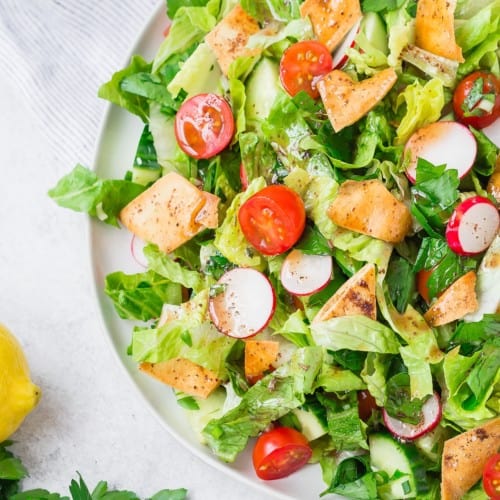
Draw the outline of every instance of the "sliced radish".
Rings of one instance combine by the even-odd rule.
[[[482,129],[482,131],[491,142],[498,148],[500,148],[500,118],[497,118],[492,124]]]
[[[333,265],[331,256],[325,255],[312,255],[306,254],[299,250],[294,249],[286,257],[281,268],[280,278],[285,289],[292,294],[300,296],[310,295],[323,289],[329,282],[331,278]]]
[[[489,199],[479,196],[473,196],[460,203],[455,209],[448,222],[446,230],[446,238],[449,246],[456,254],[467,256],[479,254],[487,249],[494,239],[500,228],[500,216],[496,207]]]
[[[355,46],[355,40],[360,28],[361,20],[358,20],[354,26],[350,30],[344,38],[333,54],[333,69],[340,69],[344,67],[348,60],[347,50]]]
[[[412,424],[404,422],[389,415],[385,409],[382,409],[384,423],[387,428],[395,437],[406,440],[413,440],[432,430],[437,426],[441,419],[442,413],[442,407],[439,395],[435,393],[423,404],[422,411],[422,420],[417,424]]]
[[[475,160],[477,151],[477,144],[473,135],[467,127],[457,122],[449,121],[439,121],[418,129],[410,138],[405,147],[405,152],[410,154],[410,162],[406,170],[406,174],[411,183],[416,183],[416,168],[418,158],[422,158],[437,166],[446,165],[447,169],[456,169],[460,178],[464,177],[471,169]]]
[[[131,253],[134,260],[142,267],[147,268],[148,266],[147,260],[144,255],[143,250],[146,244],[145,242],[135,235],[132,235],[130,246]]]
[[[263,330],[272,318],[275,309],[276,299],[274,290],[270,282],[264,274],[251,268],[235,268],[226,272],[212,289],[213,294],[209,302],[209,310],[212,321],[219,331],[229,336],[237,338],[244,338],[252,336]]]

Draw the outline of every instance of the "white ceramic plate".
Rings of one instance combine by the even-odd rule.
[[[184,411],[178,406],[172,393],[166,386],[139,372],[136,365],[126,352],[131,336],[132,324],[120,319],[116,313],[111,302],[103,292],[105,275],[120,270],[127,273],[139,272],[142,270],[132,257],[130,251],[131,235],[125,230],[119,230],[102,223],[91,221],[89,227],[91,262],[95,283],[97,298],[106,331],[116,354],[145,401],[167,430],[193,453],[209,464],[246,483],[276,498],[310,500],[318,497],[325,488],[319,466],[307,466],[296,474],[281,480],[266,482],[259,480],[253,470],[250,451],[243,453],[234,464],[225,464],[217,460],[208,448],[200,444],[196,438],[185,417]],[[125,171],[131,167],[143,125],[140,119],[114,106],[110,106],[104,119],[96,154],[94,165],[95,170],[98,175],[105,178],[123,178]],[[131,54],[140,54],[148,60],[152,59],[163,37],[162,33],[166,25],[165,5],[162,1],[145,26],[131,50]]]

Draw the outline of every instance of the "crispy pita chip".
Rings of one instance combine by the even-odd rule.
[[[454,26],[454,13],[456,5],[456,0],[419,0],[417,4],[416,23],[415,27],[416,45],[423,49],[439,56],[460,62],[464,61],[461,48],[456,44]]]
[[[442,500],[459,500],[481,478],[484,466],[489,457],[500,450],[500,416],[483,425],[445,441],[442,458],[442,469],[441,496]]]
[[[250,36],[258,32],[260,28],[256,20],[249,16],[241,6],[237,4],[215,27],[212,31],[206,35],[205,40],[214,52],[223,73],[227,76],[231,63],[239,57],[247,56],[248,57],[258,55],[262,50],[258,48],[251,49],[246,47]]]
[[[177,390],[196,397],[206,398],[219,386],[221,382],[217,377],[215,373],[185,358],[174,358],[167,361],[156,363],[143,362],[139,364],[139,369],[143,372],[172,387]]]
[[[124,226],[143,240],[147,242],[157,244],[161,251],[169,253],[206,228],[215,228],[218,224],[218,206],[219,198],[212,194],[200,190],[184,177],[174,172],[170,172],[161,178],[122,209],[120,213],[120,219]]]
[[[328,209],[328,215],[334,223],[341,227],[391,243],[396,243],[402,241],[411,229],[412,222],[410,211],[406,205],[394,197],[381,181],[374,179],[365,181],[346,181],[341,184],[336,196]]]
[[[264,340],[246,340],[245,344],[244,369],[246,378],[251,381],[258,380],[268,371],[273,369],[278,358],[280,345],[278,341]]]
[[[309,17],[314,30],[315,34],[320,41],[326,45],[331,53],[342,41],[349,31],[356,23],[361,18],[362,14],[359,0],[305,0],[300,9],[302,17]]]
[[[386,68],[373,76],[359,82],[354,81],[347,73],[339,70],[333,70],[317,82],[317,87],[331,123],[336,132],[356,122],[365,115],[379,102],[386,96],[397,80],[396,71],[392,68]]]
[[[467,314],[476,311],[478,307],[478,303],[475,290],[476,282],[476,272],[470,271],[461,277],[445,290],[423,316],[430,326],[440,326],[461,318]]]
[[[342,285],[332,297],[326,302],[313,319],[313,323],[324,321],[334,317],[353,315],[364,315],[376,321],[376,277],[375,266],[369,263],[364,266],[354,275]]]

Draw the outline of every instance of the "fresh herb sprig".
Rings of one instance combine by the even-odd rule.
[[[79,473],[77,479],[72,479],[69,488],[70,496],[63,496],[57,493],[52,493],[44,489],[34,489],[27,491],[19,492],[21,480],[29,475],[19,458],[15,456],[8,448],[13,444],[10,440],[0,443],[0,500],[140,500],[135,492],[123,490],[109,490],[107,481],[100,481],[91,491]],[[183,488],[177,489],[164,489],[153,495],[149,500],[187,500],[187,490]]]

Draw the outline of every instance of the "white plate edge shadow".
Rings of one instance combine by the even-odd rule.
[[[104,276],[110,272],[121,270],[127,272],[130,256],[126,256],[122,264],[114,264],[112,269],[102,272],[99,257],[103,254],[97,250],[103,239],[119,241],[126,246],[125,238],[130,238],[130,234],[124,230],[117,229],[87,217],[87,239],[89,247],[89,256],[88,263],[93,281],[94,302],[102,329],[116,359],[123,369],[135,390],[161,424],[173,437],[193,454],[206,463],[237,480],[261,492],[282,500],[307,500],[318,497],[327,487],[322,480],[319,465],[309,466],[286,479],[262,483],[255,475],[251,463],[251,454],[247,451],[233,464],[227,464],[218,460],[206,446],[190,441],[190,436],[184,434],[174,427],[175,422],[167,420],[166,410],[173,410],[174,416],[168,414],[168,418],[182,418],[184,414],[170,391],[165,392],[165,387],[138,371],[136,365],[125,352],[131,333],[131,325],[119,318],[110,301],[103,293]],[[115,121],[129,129],[136,128],[135,141],[128,145],[130,149],[128,167],[133,159],[142,124],[138,118],[108,103],[99,127],[93,161],[93,170],[99,174],[108,171],[107,178],[122,178],[126,169],[116,167],[116,162],[104,166],[106,156],[115,155],[123,157],[123,153],[117,153],[117,146],[109,150],[110,124]],[[159,44],[161,31],[157,28],[166,25],[165,2],[161,1],[153,11],[131,46],[123,68],[134,54],[152,57]],[[119,133],[112,142],[125,142]],[[335,495],[326,495],[325,499],[340,498]],[[158,39],[154,44],[150,39],[155,34]],[[116,170],[113,175],[109,175],[110,166]],[[158,400],[159,396],[164,400],[161,406]],[[139,269],[130,269],[129,272],[139,272]]]

